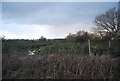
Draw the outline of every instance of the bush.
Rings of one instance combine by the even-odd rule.
[[[93,53],[96,54],[100,55],[105,54],[106,54],[107,49],[100,46],[94,46],[91,48]]]
[[[75,52],[73,53],[78,52],[82,49],[81,48],[78,44],[55,44],[53,45],[42,47],[38,50],[39,54],[44,53],[45,55],[45,53],[49,54],[53,53],[60,52],[60,51],[68,53],[73,52],[71,53]],[[47,52],[46,53],[46,51],[47,51]]]
[[[87,55],[69,54],[65,54],[60,52],[56,54],[40,55],[29,56],[27,55],[21,55],[11,54],[11,57],[3,56],[3,72],[2,70],[3,75],[2,79],[46,79],[50,78],[53,79],[117,79],[118,77],[118,58],[106,58],[108,59],[101,57],[103,58],[96,56],[92,57]]]

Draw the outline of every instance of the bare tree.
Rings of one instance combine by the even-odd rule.
[[[105,33],[110,35],[115,38],[116,38],[120,37],[120,26],[119,22],[120,24],[119,19],[120,19],[119,16],[120,15],[118,11],[114,8],[112,9],[111,9],[104,14],[102,14],[96,17],[95,19],[95,23],[97,27],[97,28],[99,31],[100,32],[105,32]]]

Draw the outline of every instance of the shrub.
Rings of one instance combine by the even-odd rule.
[[[11,57],[3,56],[3,72],[2,70],[3,75],[3,79],[49,79],[47,78],[56,79],[117,79],[118,77],[118,58],[109,58],[105,59],[97,56],[92,57],[87,55],[69,54],[66,54],[59,52],[58,54],[38,55],[31,56],[25,55],[21,55],[11,54]]]

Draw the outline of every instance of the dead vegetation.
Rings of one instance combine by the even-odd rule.
[[[54,79],[117,79],[118,77],[118,62],[119,58],[113,58],[105,56],[106,57],[102,56],[101,57],[97,56],[92,57],[88,55],[70,54],[66,54],[59,52],[60,53],[45,55],[36,55],[32,56],[26,55],[10,54],[9,56],[6,54],[3,55],[3,75],[3,79],[49,79],[47,78]]]

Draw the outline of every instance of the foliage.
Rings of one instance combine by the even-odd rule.
[[[88,45],[73,44],[67,43],[69,44],[58,44],[47,46],[42,47],[38,50],[38,54],[47,54],[56,53],[60,51],[67,53],[68,53],[71,54],[69,53],[80,54],[89,54],[88,48],[89,50]],[[106,50],[108,49],[103,47],[103,46],[91,46],[91,52],[94,54],[103,55],[101,54],[106,54],[108,50]],[[112,52],[109,53],[114,54]]]
[[[71,34],[71,33],[66,37],[67,41],[73,43],[78,43],[83,42],[86,41],[84,42],[89,41],[87,40],[92,38],[90,33],[89,33],[85,31],[79,31],[75,34]]]
[[[15,50],[19,51],[23,50],[27,50],[30,49],[28,50],[33,49],[39,49],[40,47],[50,45],[54,43],[62,43],[66,41],[63,39],[55,40],[57,39],[52,40],[48,39],[48,40],[43,38],[42,39],[36,40],[31,40],[17,39],[12,39],[6,40],[8,39],[2,40],[2,48],[3,52],[8,52],[9,54],[9,50]]]
[[[97,56],[93,56],[93,57],[86,55],[69,54],[65,54],[60,52],[59,53],[50,55],[51,54],[45,55],[36,55],[32,56],[24,55],[14,54],[14,52],[11,52],[13,53],[9,55],[11,56],[3,55],[3,68],[2,72],[3,77],[1,78],[6,79],[117,79],[119,78],[118,73],[118,62],[119,58],[111,58],[108,56],[105,57],[105,58]]]
[[[54,53],[60,51],[69,52],[73,51],[77,51],[81,49],[80,48],[78,44],[74,44],[67,43],[63,44],[56,44],[48,46],[42,47],[39,49],[39,53],[41,54],[45,53],[49,54]]]

